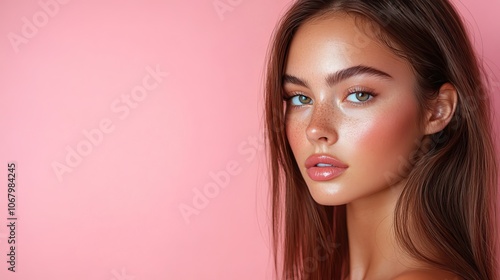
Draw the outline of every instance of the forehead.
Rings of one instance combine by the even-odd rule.
[[[409,75],[412,74],[411,67],[407,61],[398,56],[386,45],[379,40],[376,26],[368,21],[352,15],[343,13],[325,14],[306,21],[299,27],[292,40],[287,58],[286,67],[287,74],[305,75],[314,72],[315,75],[335,72],[350,67],[360,65],[372,67],[390,73]]]

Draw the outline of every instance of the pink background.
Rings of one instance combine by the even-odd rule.
[[[1,0],[0,11],[0,174],[0,232],[0,279],[142,280],[165,279],[271,279],[269,228],[267,220],[267,196],[262,131],[262,92],[264,61],[269,38],[276,21],[291,0],[225,0],[69,1],[42,0],[41,3],[56,3],[45,8],[37,1]],[[496,91],[500,90],[500,43],[498,14],[500,1],[464,0],[457,3],[474,34],[475,43],[489,68]],[[16,188],[17,246],[16,273],[7,271],[7,164],[16,161],[18,179]],[[214,3],[227,6],[225,13],[217,12]],[[495,109],[500,111],[500,98],[494,95]],[[169,73],[155,78],[151,70]],[[78,149],[83,155],[80,160],[74,157]],[[94,139],[92,144],[86,137],[90,133]],[[59,177],[53,167],[59,166]]]

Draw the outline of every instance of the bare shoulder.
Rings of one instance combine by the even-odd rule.
[[[430,280],[462,280],[462,278],[452,273],[446,271],[440,270],[412,270],[403,273],[399,275],[392,279],[393,280],[419,280],[423,279]]]

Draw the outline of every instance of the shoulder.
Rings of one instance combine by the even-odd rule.
[[[462,278],[452,273],[441,270],[412,270],[403,273],[399,275],[392,279],[393,280],[419,280],[423,279],[430,280],[461,280]]]

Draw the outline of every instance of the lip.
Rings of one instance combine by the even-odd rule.
[[[308,174],[311,179],[315,181],[326,181],[331,180],[337,177],[343,173],[349,166],[339,160],[329,155],[323,154],[314,154],[307,158],[305,165]],[[332,165],[325,167],[321,167],[315,166],[320,163]]]

